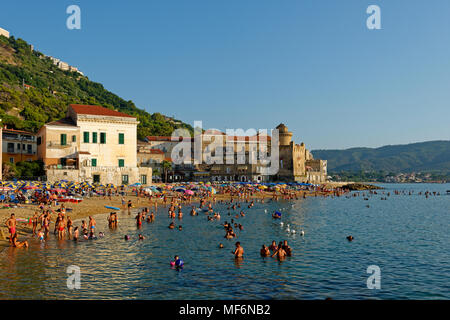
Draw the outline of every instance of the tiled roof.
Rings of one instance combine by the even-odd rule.
[[[60,126],[75,126],[75,124],[71,118],[70,117],[66,117],[68,118],[65,118],[48,123],[45,125]]]
[[[20,134],[35,135],[35,133],[30,132],[26,131],[18,130],[10,128],[4,128],[2,129],[3,133],[16,133]]]
[[[84,105],[72,104],[69,106],[73,109],[75,113],[80,114],[96,115],[109,116],[122,117],[137,118],[130,115],[120,112],[106,108],[101,106],[89,105]]]
[[[172,142],[181,141],[189,141],[193,139],[189,137],[175,137],[173,141],[171,136],[148,136],[146,137],[147,141],[168,141]]]

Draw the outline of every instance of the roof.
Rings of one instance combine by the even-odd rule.
[[[206,130],[203,134],[204,135],[226,135],[225,133],[216,129],[210,129]]]
[[[36,134],[31,132],[19,130],[14,129],[10,128],[4,128],[2,129],[3,133],[14,133],[21,134],[32,135],[36,135]]]
[[[60,119],[46,124],[46,125],[57,126],[75,126],[75,123],[73,121],[70,117],[65,117],[67,118]]]
[[[82,114],[95,115],[108,116],[121,117],[136,118],[136,117],[120,112],[106,108],[101,106],[91,105],[85,105],[71,104],[70,106],[76,114]]]
[[[183,140],[189,141],[193,139],[189,137],[180,137],[162,136],[148,136],[146,137],[147,141],[170,141],[170,142],[185,141]]]

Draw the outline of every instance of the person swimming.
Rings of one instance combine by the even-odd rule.
[[[267,257],[270,256],[270,252],[268,247],[266,245],[262,245],[262,247],[260,251],[260,255],[263,257]]]

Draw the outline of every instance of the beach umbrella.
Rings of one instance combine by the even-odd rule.
[[[128,186],[133,187],[137,187],[143,185],[140,183],[135,183],[131,185]]]
[[[185,190],[185,194],[190,195],[194,195],[194,192],[191,190]]]

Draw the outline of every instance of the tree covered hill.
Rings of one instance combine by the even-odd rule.
[[[343,150],[316,150],[312,151],[314,157],[328,160],[328,171],[335,173],[343,172],[380,171],[389,173],[430,172],[439,172],[450,173],[450,141],[431,141],[402,145],[390,145],[377,148],[354,148]]]
[[[193,133],[193,128],[189,125],[177,120],[169,118],[159,113],[148,114],[145,110],[137,108],[132,101],[126,101],[115,94],[105,89],[102,84],[90,81],[87,77],[76,72],[60,70],[50,58],[39,52],[32,50],[31,46],[22,39],[8,38],[0,35],[0,116],[2,123],[14,128],[35,132],[45,123],[65,117],[66,112],[69,104],[80,104],[99,105],[135,116],[140,123],[137,130],[139,140],[148,135],[170,135],[176,128],[184,128]]]

